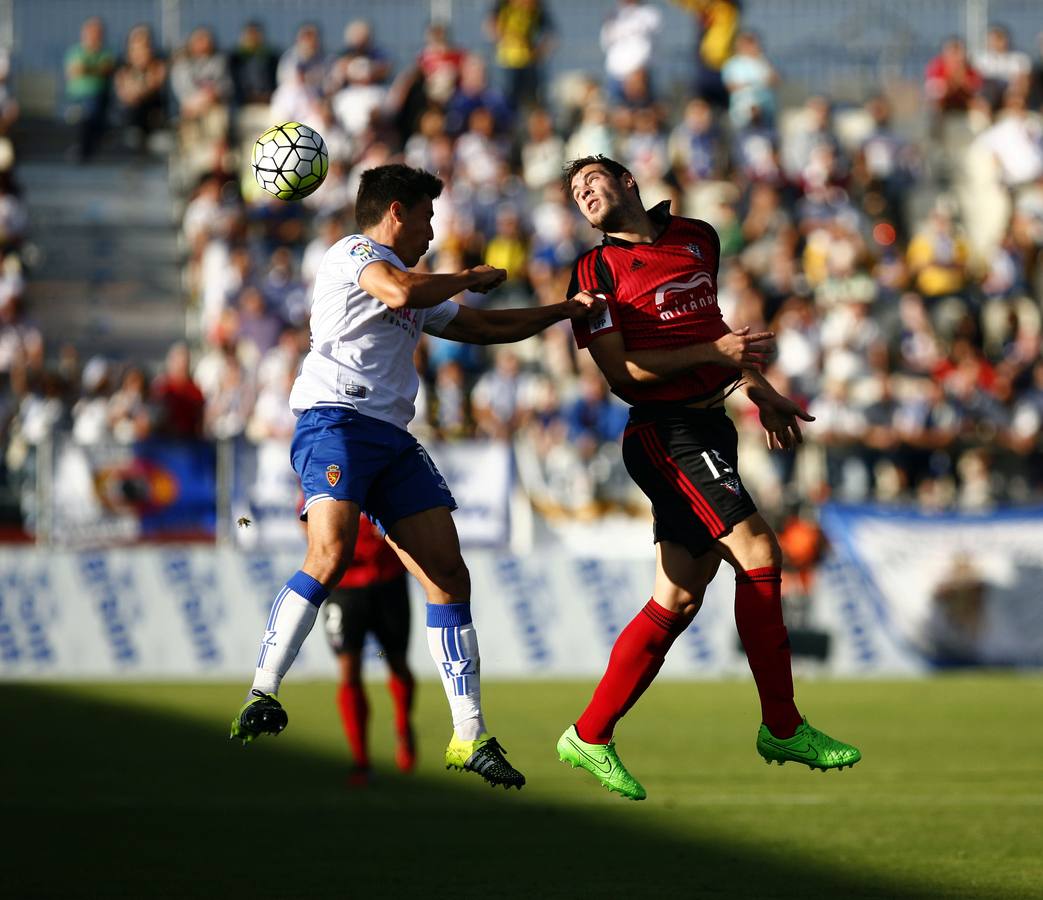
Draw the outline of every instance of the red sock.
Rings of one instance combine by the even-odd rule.
[[[364,689],[361,684],[350,684],[342,683],[338,689],[337,700],[346,736],[352,751],[356,767],[368,768],[369,764],[367,745],[367,729],[369,709]]]
[[[392,673],[389,682],[389,689],[393,699],[395,714],[395,725],[398,742],[395,757],[397,767],[404,772],[412,772],[416,764],[416,748],[410,719],[415,683],[411,674],[407,674],[404,678]]]
[[[789,638],[782,616],[781,593],[781,569],[774,567],[765,567],[737,574],[735,608],[736,625],[755,680],[762,708],[762,720],[776,738],[790,737],[803,720],[794,703]]]
[[[663,664],[667,652],[676,638],[688,626],[684,615],[666,609],[651,599],[621,633],[614,644],[606,671],[598,685],[588,706],[576,723],[577,734],[586,742],[605,744],[611,741],[614,728],[619,719],[631,708],[655,678]]]
[[[389,682],[389,690],[392,696],[394,705],[396,733],[400,739],[411,738],[410,715],[412,706],[415,682],[412,675],[402,678],[392,673]]]

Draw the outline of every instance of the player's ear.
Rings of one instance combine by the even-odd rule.
[[[393,200],[389,208],[389,212],[394,222],[400,224],[404,221],[406,210],[403,204],[397,200]]]

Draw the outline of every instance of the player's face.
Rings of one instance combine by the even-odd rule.
[[[400,220],[401,226],[395,244],[396,252],[407,267],[413,267],[425,255],[434,235],[432,225],[433,207],[431,198],[425,197],[410,208],[403,207]]]
[[[571,182],[572,196],[586,220],[595,228],[608,232],[613,231],[619,225],[620,216],[626,205],[626,193],[621,179],[614,176],[599,162],[584,167],[574,175]]]

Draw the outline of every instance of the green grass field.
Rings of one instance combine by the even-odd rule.
[[[329,683],[287,683],[282,693],[292,723],[286,733],[244,749],[226,740],[228,723],[243,694],[243,685],[4,685],[2,897],[332,897],[573,898],[599,897],[819,898],[1043,898],[1043,678],[980,674],[910,682],[803,682],[797,695],[813,723],[862,747],[864,760],[851,771],[819,773],[791,764],[767,767],[755,753],[756,695],[751,683],[657,683],[616,732],[622,757],[649,790],[649,800],[634,804],[604,792],[588,774],[558,764],[553,743],[589,697],[589,683],[488,683],[484,703],[494,729],[530,782],[521,793],[489,789],[474,776],[446,772],[438,760],[448,735],[446,703],[437,684],[422,683],[418,711],[422,759],[418,772],[406,778],[393,771],[389,701],[381,683],[370,685],[378,779],[366,789],[345,788],[346,753]]]

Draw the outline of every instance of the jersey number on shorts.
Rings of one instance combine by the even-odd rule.
[[[722,473],[731,473],[733,470],[721,456],[718,451],[712,449],[708,452],[704,450],[701,455],[714,479],[717,480],[721,478]],[[711,458],[710,453],[715,458],[720,468],[720,470]]]

